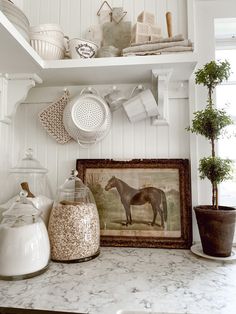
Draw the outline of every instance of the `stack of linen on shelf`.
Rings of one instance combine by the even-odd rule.
[[[135,56],[154,55],[180,52],[193,51],[193,45],[191,41],[187,39],[186,39],[181,35],[177,35],[172,37],[166,38],[161,38],[151,42],[139,43],[132,43],[130,47],[123,49],[123,56],[130,56],[137,55]]]

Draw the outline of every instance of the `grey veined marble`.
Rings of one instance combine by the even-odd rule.
[[[122,309],[124,314],[144,313],[138,311],[172,313],[213,314],[236,314],[236,262],[218,262],[199,258],[187,250],[178,250],[127,248],[102,248],[100,256],[90,262],[75,264],[69,264],[51,263],[48,271],[40,276],[28,280],[12,282],[0,281],[0,306],[19,307],[34,309],[45,309],[96,314],[115,314]]]

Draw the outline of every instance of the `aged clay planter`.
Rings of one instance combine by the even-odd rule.
[[[198,225],[201,240],[204,253],[211,256],[222,257],[227,257],[231,255],[235,226],[236,209],[232,207],[220,206],[218,210],[212,209],[212,206],[200,206],[194,207]]]

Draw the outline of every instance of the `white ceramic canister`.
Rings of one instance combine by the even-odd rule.
[[[69,54],[72,59],[83,58],[94,58],[96,55],[98,49],[98,45],[94,42],[88,40],[75,38],[74,39],[70,39],[68,43],[69,50]]]
[[[20,201],[15,203],[10,209],[3,213],[3,219],[0,228],[0,278],[7,280],[18,280],[32,277],[42,273],[47,269],[50,258],[50,245],[46,227],[43,221],[40,217],[40,213],[33,205],[30,201],[26,199],[27,193],[28,192],[22,191]]]

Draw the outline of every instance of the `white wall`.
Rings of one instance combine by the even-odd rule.
[[[11,166],[12,156],[12,128],[5,124],[0,123],[0,202],[7,200],[9,195],[9,191],[6,190],[6,185],[8,178],[8,170]]]

